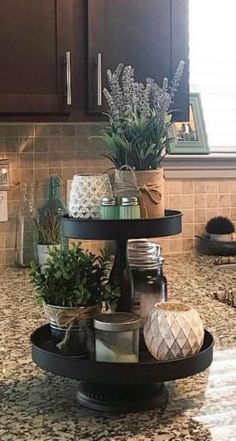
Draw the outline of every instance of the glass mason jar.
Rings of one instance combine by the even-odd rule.
[[[137,363],[139,360],[139,329],[141,324],[141,320],[136,314],[128,313],[114,313],[110,314],[106,313],[98,316],[94,319],[95,337],[95,353],[96,361],[119,363]]]
[[[130,240],[128,243],[128,259],[133,279],[134,287],[134,297],[132,303],[132,312],[139,314],[144,322],[150,311],[155,303],[167,301],[167,280],[163,273],[164,258],[160,254],[160,245],[144,240]]]
[[[120,219],[128,219],[126,220],[133,219],[139,219],[141,216],[140,207],[138,202],[138,198],[133,196],[122,196],[120,205],[119,214]]]
[[[20,186],[20,200],[17,213],[16,227],[15,246],[15,264],[22,266],[29,266],[32,260],[35,259],[36,253],[36,245],[35,228],[34,219],[35,215],[34,192],[34,184],[30,183],[21,183]]]

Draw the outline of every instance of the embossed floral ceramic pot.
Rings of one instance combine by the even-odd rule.
[[[198,313],[195,309],[188,305],[183,303],[173,303],[167,302],[165,303],[157,303],[150,312],[147,320],[144,326],[144,336],[147,347],[153,357],[159,360],[167,360],[181,358],[193,355],[201,349],[204,337],[204,330],[202,322]]]
[[[100,203],[103,196],[112,197],[112,189],[109,177],[107,174],[93,174],[89,175],[85,174],[77,174],[73,176],[72,184],[70,193],[69,204],[69,216],[76,218],[99,218],[100,208]]]

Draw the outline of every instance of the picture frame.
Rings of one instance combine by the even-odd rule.
[[[188,155],[203,154],[209,154],[209,149],[206,130],[203,116],[203,112],[199,93],[191,93],[189,101],[189,121],[185,122],[176,122],[171,125],[168,131],[168,135],[169,139],[167,148],[168,154],[173,155],[184,154]]]

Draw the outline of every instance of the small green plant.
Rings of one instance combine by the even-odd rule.
[[[219,216],[217,217],[211,218],[207,223],[205,228],[207,233],[210,234],[230,234],[234,232],[235,230],[235,228],[232,222],[226,217]]]
[[[30,275],[37,292],[37,297],[39,301],[50,305],[68,307],[90,306],[99,304],[103,301],[109,306],[114,309],[120,296],[120,291],[118,287],[112,287],[108,282],[107,277],[108,257],[105,252],[98,256],[84,250],[78,245],[74,245],[70,250],[53,248],[49,253],[50,258],[44,266],[40,266],[32,262],[30,270]]]
[[[117,169],[123,166],[128,166],[135,170],[154,170],[158,168],[162,160],[165,155],[168,142],[168,129],[171,124],[173,110],[170,110],[174,97],[179,85],[182,76],[184,65],[184,61],[180,61],[170,86],[168,84],[168,79],[164,77],[162,87],[158,86],[152,78],[147,78],[144,84],[136,81],[134,75],[134,69],[130,66],[125,67],[120,63],[113,73],[111,70],[107,70],[108,78],[109,90],[104,89],[104,94],[108,104],[108,112],[109,124],[103,131],[101,137],[109,148],[110,152],[106,157],[110,159]]]
[[[49,213],[48,215],[43,217],[44,218],[34,218],[34,222],[37,230],[38,238],[38,244],[43,245],[55,245],[60,244],[61,238],[61,226],[60,217],[58,216],[53,215]]]

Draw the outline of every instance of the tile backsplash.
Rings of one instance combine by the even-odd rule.
[[[10,175],[12,187],[8,192],[8,222],[0,222],[0,265],[13,264],[14,258],[16,215],[19,202],[19,182],[35,182],[36,205],[40,206],[46,198],[48,178],[57,173],[63,181],[63,197],[66,198],[66,181],[72,178],[73,174],[81,172],[91,173],[102,172],[111,167],[111,163],[102,156],[106,151],[100,139],[95,136],[99,134],[101,126],[97,124],[80,124],[0,124],[0,159],[8,158],[10,162]],[[183,232],[177,236],[165,238],[158,240],[162,245],[164,254],[187,253],[193,251],[195,244],[195,236],[203,232],[206,221],[212,216],[221,215],[227,216],[236,222],[236,179],[170,179],[165,181],[165,208],[180,209],[183,213]]]

